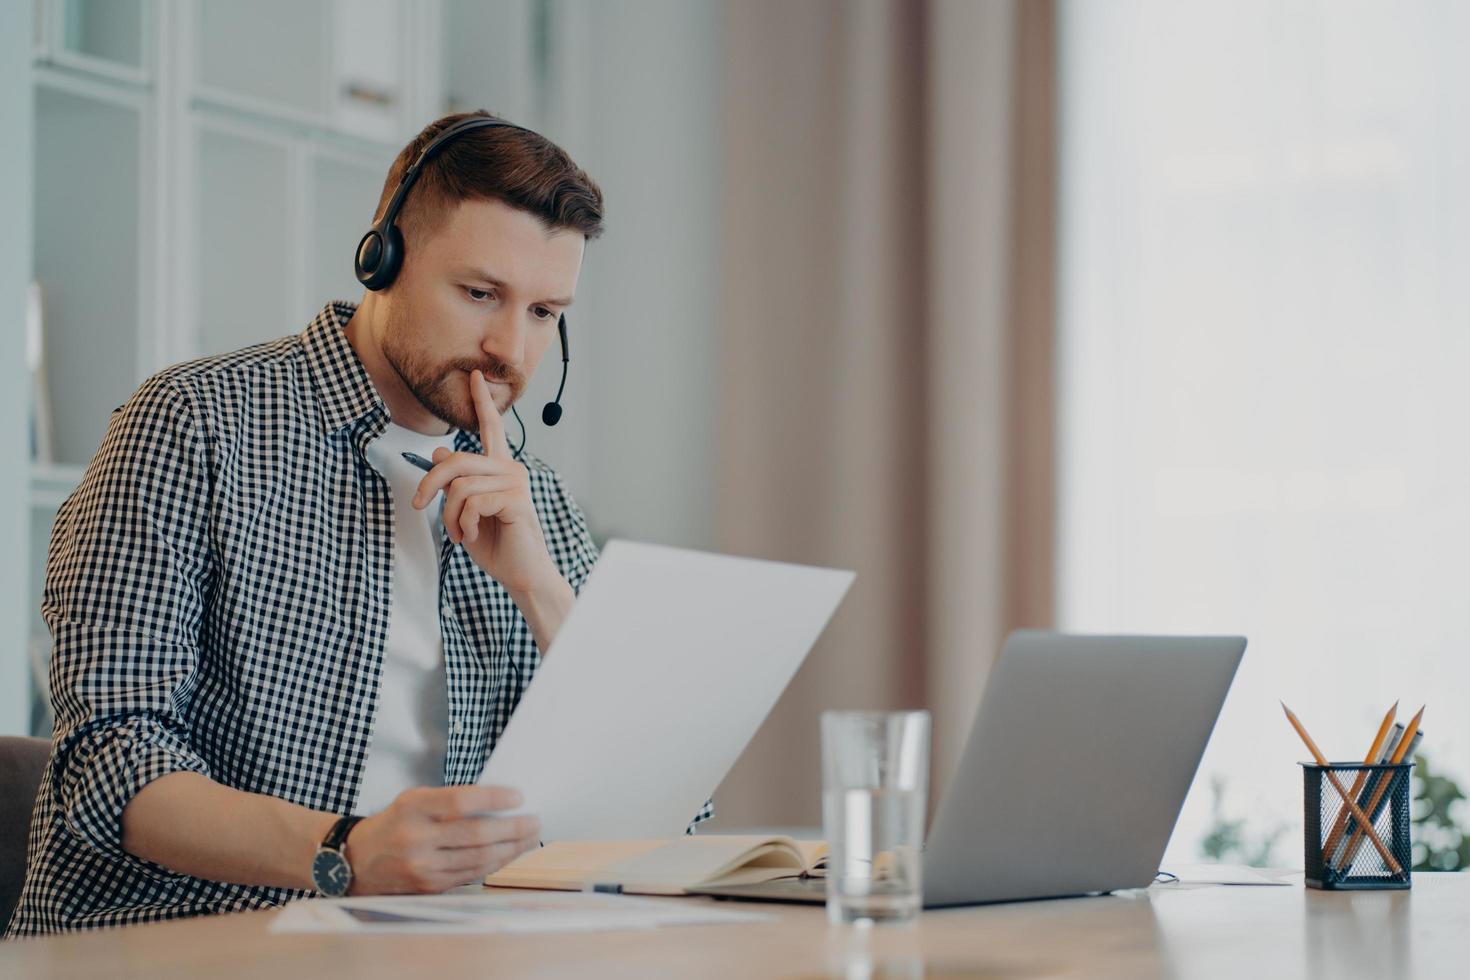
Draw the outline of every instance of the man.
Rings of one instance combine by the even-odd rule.
[[[168,369],[148,380],[112,418],[101,449],[55,520],[42,611],[52,632],[53,756],[34,810],[27,882],[9,931],[19,935],[269,906],[316,891],[354,894],[431,892],[478,880],[538,842],[535,817],[495,815],[520,804],[514,789],[472,786],[598,555],[581,512],[549,466],[510,449],[502,421],[558,334],[558,320],[573,301],[586,242],[602,231],[602,192],[557,145],[481,113],[438,120],[401,151],[387,177],[377,213],[402,234],[402,265],[385,279],[358,272],[369,288],[358,305],[330,303],[300,335]],[[402,454],[430,457],[426,474]]]

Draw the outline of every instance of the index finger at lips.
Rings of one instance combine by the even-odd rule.
[[[485,455],[500,455],[508,457],[511,455],[500,414],[494,402],[489,383],[481,371],[477,370],[472,373],[470,380],[470,388],[480,426],[480,432]]]

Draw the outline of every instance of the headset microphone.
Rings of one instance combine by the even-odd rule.
[[[566,382],[569,351],[567,329],[565,315],[561,314],[558,321],[558,328],[562,359],[562,374],[560,383],[554,400],[543,407],[542,420],[545,425],[549,427],[557,425],[562,416],[562,409],[560,402]]]

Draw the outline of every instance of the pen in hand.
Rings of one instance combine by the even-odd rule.
[[[401,454],[404,459],[413,465],[427,472],[431,470],[435,464],[431,461],[413,452],[402,452]]]
[[[404,451],[401,454],[404,459],[411,464],[427,472],[432,470],[435,464],[430,460],[415,453]]]

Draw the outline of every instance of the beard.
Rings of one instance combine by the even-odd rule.
[[[499,382],[507,386],[510,392],[503,399],[491,389],[497,410],[503,414],[522,396],[527,381],[521,372],[492,354],[483,353],[479,356],[434,360],[425,353],[425,346],[409,325],[407,313],[401,317],[393,317],[385,334],[382,347],[385,358],[424,408],[453,427],[471,432],[479,432],[479,420],[470,391],[470,372],[480,370],[488,382]]]

